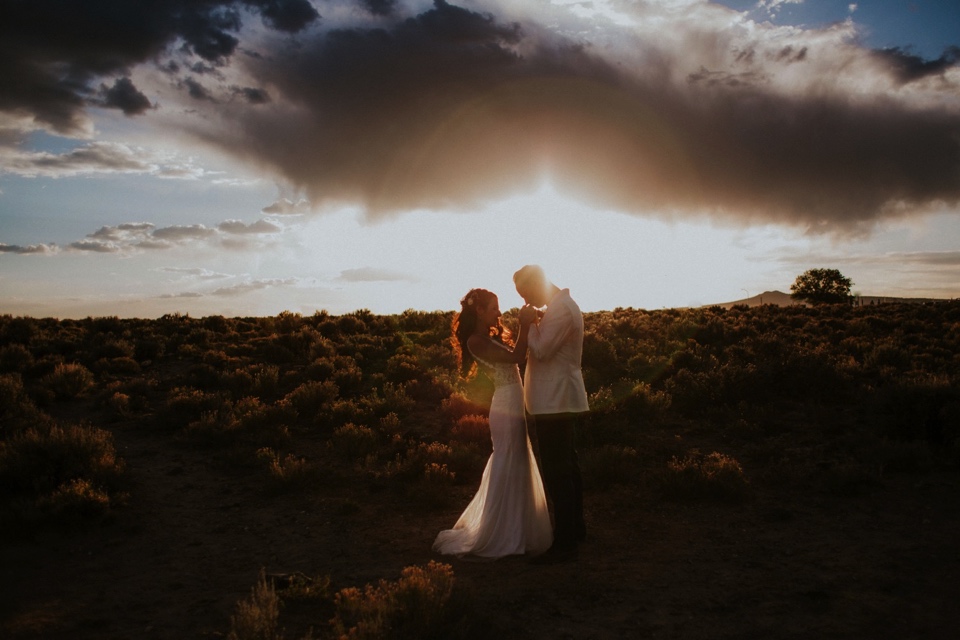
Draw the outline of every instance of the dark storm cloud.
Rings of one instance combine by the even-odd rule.
[[[942,75],[946,70],[956,66],[960,63],[960,47],[953,46],[947,48],[939,58],[932,60],[927,60],[904,49],[895,47],[878,50],[873,53],[882,60],[889,66],[890,71],[904,84],[935,75]]]
[[[371,14],[381,16],[387,16],[394,13],[396,6],[396,0],[361,0],[361,2]]]
[[[121,109],[127,116],[142,114],[152,107],[148,98],[134,86],[133,82],[127,77],[117,79],[111,88],[101,84],[101,94],[103,98],[103,107]]]
[[[84,107],[95,102],[93,79],[116,90],[112,105],[136,113],[138,88],[121,82],[135,65],[148,60],[173,76],[191,72],[198,78],[179,79],[197,114],[195,136],[271,172],[317,207],[360,204],[372,218],[413,209],[469,209],[490,200],[537,188],[547,177],[558,190],[606,208],[660,216],[713,215],[740,222],[779,222],[820,230],[863,229],[883,216],[902,215],[960,202],[960,113],[956,108],[958,51],[951,47],[938,60],[925,60],[897,48],[874,53],[851,44],[845,23],[821,30],[783,32],[754,22],[747,29],[739,14],[705,1],[676,6],[657,2],[601,4],[624,12],[637,26],[579,18],[568,8],[545,3],[497,13],[475,11],[440,0],[414,16],[408,4],[386,0],[353,0],[353,6],[337,6],[323,26],[305,31],[319,16],[307,0],[173,0],[143,5],[120,0],[85,2],[43,0],[0,7],[0,76],[6,80],[0,110],[25,113],[63,132],[79,129]],[[269,27],[298,36],[240,43],[243,8],[257,12]],[[279,200],[264,213],[303,213],[302,204]],[[176,48],[193,57],[175,64],[161,55]],[[35,171],[40,159],[30,158],[22,172]],[[162,228],[151,236],[165,241]]]
[[[236,114],[228,135],[196,132],[240,156],[254,155],[309,195],[314,204],[360,203],[372,217],[417,208],[470,208],[486,200],[533,188],[548,174],[557,188],[602,206],[629,212],[665,215],[712,214],[740,221],[782,222],[819,230],[863,228],[879,217],[960,200],[960,114],[953,108],[874,96],[863,100],[841,88],[800,93],[772,86],[780,70],[803,73],[830,53],[801,43],[770,48],[716,70],[705,67],[678,83],[672,75],[686,52],[652,48],[618,59],[618,49],[569,40],[529,22],[519,24],[436,0],[431,10],[385,27],[336,29],[316,34],[292,55],[243,62],[258,81],[276,88],[273,104],[296,104],[298,109]],[[878,76],[898,70],[899,59],[875,59],[851,47],[844,55],[861,55],[850,64],[869,65]],[[810,85],[833,81],[809,70]]]
[[[84,107],[99,100],[96,79],[124,76],[130,67],[157,57],[175,45],[209,63],[220,64],[235,52],[239,41],[236,34],[241,24],[240,9],[245,8],[261,15],[266,24],[277,30],[294,33],[318,19],[319,15],[308,0],[165,0],[161,2],[133,2],[129,0],[32,0],[28,2],[7,1],[0,3],[0,76],[4,85],[0,97],[0,111],[27,113],[38,122],[62,133],[74,133],[83,127]],[[106,105],[122,108],[128,114],[143,113],[144,103],[134,86],[119,82],[107,90]]]
[[[242,87],[235,87],[233,90],[235,94],[240,96],[246,100],[249,103],[254,105],[270,103],[270,97],[268,92],[262,88]]]
[[[215,101],[215,100],[208,90],[199,82],[192,78],[188,77],[183,80],[183,84],[187,87],[189,96],[196,100],[204,100]]]

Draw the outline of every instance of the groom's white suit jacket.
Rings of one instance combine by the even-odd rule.
[[[528,356],[524,379],[524,397],[527,411],[532,414],[549,414],[587,411],[589,407],[581,370],[582,345],[584,328],[581,310],[570,296],[569,289],[562,289],[551,298],[540,321],[530,326],[528,342]]]

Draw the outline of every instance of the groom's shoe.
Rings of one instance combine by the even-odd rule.
[[[578,558],[578,550],[576,546],[559,548],[555,546],[551,546],[547,551],[540,555],[535,557],[531,560],[531,564],[540,565],[558,564],[573,561]]]

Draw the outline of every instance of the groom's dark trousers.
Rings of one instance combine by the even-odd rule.
[[[532,416],[540,458],[540,470],[547,495],[554,505],[554,547],[561,550],[574,548],[585,535],[585,527],[583,515],[582,480],[575,444],[577,432],[583,413],[562,413],[558,414],[540,414]]]

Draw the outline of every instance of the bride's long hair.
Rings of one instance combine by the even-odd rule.
[[[462,377],[469,378],[474,372],[476,361],[467,347],[467,340],[476,331],[478,322],[477,310],[479,306],[487,306],[497,297],[491,292],[480,287],[469,291],[461,300],[461,310],[454,317],[452,324],[452,334],[451,341],[457,360],[460,373]],[[512,334],[502,323],[499,317],[495,326],[490,327],[490,337],[495,340],[504,344],[512,346]]]

